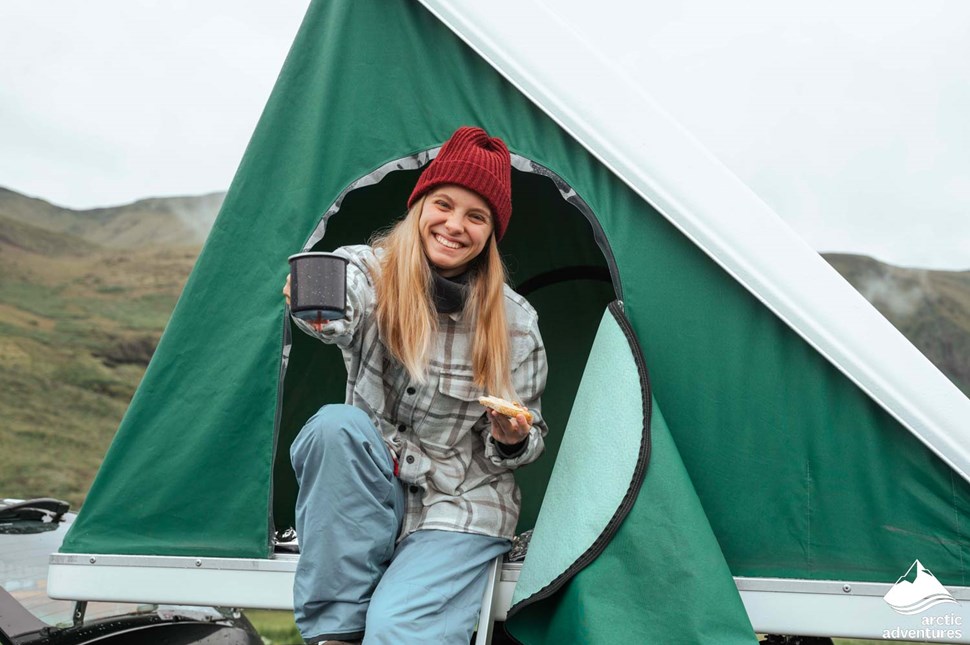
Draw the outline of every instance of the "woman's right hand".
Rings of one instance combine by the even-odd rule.
[[[288,273],[286,279],[282,292],[285,298],[286,305],[290,307],[291,301],[291,277]],[[319,317],[315,320],[305,320],[315,331],[320,332],[329,321]]]

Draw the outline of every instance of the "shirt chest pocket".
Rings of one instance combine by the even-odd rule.
[[[440,447],[451,447],[459,444],[463,436],[469,433],[472,426],[486,411],[477,399],[485,394],[483,389],[474,384],[472,371],[451,370],[439,374],[436,390],[421,433],[421,441]]]
[[[474,374],[470,371],[462,371],[458,371],[442,372],[439,377],[438,390],[440,395],[456,401],[477,403],[479,398],[485,395],[484,390],[474,383]]]

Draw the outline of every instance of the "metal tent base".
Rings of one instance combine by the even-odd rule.
[[[292,611],[293,579],[298,555],[280,554],[265,560],[254,559],[86,554],[53,554],[48,577],[48,593],[53,599],[199,605],[244,608],[260,608]],[[839,581],[735,577],[735,582],[756,633],[934,641],[970,644],[970,587],[948,587],[956,602],[946,602],[914,615],[899,615],[882,599],[892,584]],[[487,627],[480,630],[479,643],[489,642],[492,622],[505,619],[522,563],[496,563],[491,566],[489,587],[483,600],[483,616],[488,615]]]

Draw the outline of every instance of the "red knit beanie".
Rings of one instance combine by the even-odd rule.
[[[499,138],[491,137],[481,128],[464,126],[459,128],[441,148],[437,156],[422,173],[408,201],[408,209],[424,194],[434,187],[445,184],[455,184],[474,191],[487,201],[493,214],[495,235],[498,242],[503,237],[511,216],[511,167],[510,154],[504,142]]]

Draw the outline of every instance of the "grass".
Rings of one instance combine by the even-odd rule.
[[[259,632],[267,645],[295,645],[303,642],[295,625],[293,613],[284,611],[258,610],[245,610],[245,615]]]
[[[0,494],[19,497],[54,496],[68,500],[76,510],[80,506],[132,396],[143,375],[151,351],[160,336],[194,262],[196,251],[147,250],[125,253],[85,249],[84,253],[51,257],[0,247],[0,446]]]

